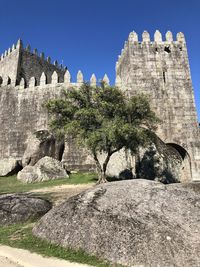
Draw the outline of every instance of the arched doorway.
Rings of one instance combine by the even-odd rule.
[[[181,146],[175,143],[166,143],[166,144],[169,148],[173,149],[173,151],[179,155],[180,155],[181,160],[179,166],[176,167],[179,169],[179,173],[180,181],[183,182],[184,182],[192,180],[191,165],[191,160],[188,152]]]

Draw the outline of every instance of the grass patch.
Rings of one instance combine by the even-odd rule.
[[[97,175],[93,173],[78,173],[76,174],[71,174],[69,179],[67,178],[60,179],[35,183],[26,184],[18,180],[16,176],[4,177],[0,177],[0,194],[9,193],[21,193],[36,189],[47,187],[49,187],[66,184],[75,184],[73,185],[80,184],[85,184],[92,183],[96,182],[97,178]]]
[[[0,226],[0,243],[4,245],[8,245],[9,246],[18,248],[27,249],[32,252],[35,252],[42,255],[51,257],[55,257],[75,262],[87,264],[94,266],[104,267],[111,266],[111,264],[107,262],[101,260],[94,256],[89,255],[82,251],[78,250],[78,251],[70,249],[66,249],[39,239],[32,234],[33,223],[19,224],[7,226]],[[119,267],[122,265],[114,265]]]

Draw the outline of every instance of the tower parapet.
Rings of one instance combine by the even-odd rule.
[[[173,40],[173,36],[171,31],[168,31],[165,35],[165,39],[160,32],[160,31],[156,30],[154,34],[154,38],[151,39],[151,37],[147,30],[143,32],[140,40],[139,41],[138,34],[134,31],[129,34],[128,41],[125,41],[124,46],[124,47],[121,52],[121,55],[118,56],[118,60],[116,63],[116,71],[123,60],[125,54],[128,49],[128,47],[135,51],[138,49],[139,50],[143,49],[145,46],[149,48],[151,50],[149,51],[158,52],[158,50],[160,50],[165,49],[166,53],[169,47],[170,51],[174,50],[174,53],[176,53],[175,51],[183,50],[187,51],[186,46],[185,38],[183,33],[181,32],[177,33],[176,38],[177,39]]]

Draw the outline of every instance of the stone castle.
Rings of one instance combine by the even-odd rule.
[[[147,94],[150,98],[152,107],[162,121],[158,128],[157,133],[159,137],[166,145],[175,149],[182,159],[182,164],[188,180],[200,180],[200,134],[197,117],[185,39],[183,33],[178,33],[175,41],[171,32],[167,31],[165,40],[163,40],[160,32],[156,31],[154,35],[154,40],[151,40],[149,33],[145,31],[142,35],[142,40],[138,41],[138,36],[135,32],[131,32],[124,46],[116,64],[116,85],[122,89],[126,94],[130,95],[141,93]],[[63,88],[67,88],[71,86],[79,86],[84,82],[83,74],[79,71],[77,75],[77,79],[76,83],[72,83],[69,71],[56,61],[52,65],[50,57],[46,58],[42,52],[39,56],[36,48],[32,53],[29,45],[25,49],[20,39],[17,44],[8,49],[0,58],[0,120],[1,124],[0,133],[0,159],[10,158],[21,159],[26,148],[26,143],[29,135],[36,131],[48,129],[48,116],[47,111],[43,108],[43,104],[46,100],[61,96]],[[65,144],[64,152],[62,159],[69,168],[88,169],[93,165],[91,158],[83,151],[78,150],[74,148],[74,144],[69,142]],[[96,76],[93,74],[90,80],[91,85],[96,86]],[[103,79],[107,84],[110,82],[106,74]]]

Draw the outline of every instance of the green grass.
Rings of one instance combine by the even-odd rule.
[[[111,264],[102,260],[101,260],[94,256],[89,255],[81,250],[76,251],[76,250],[61,248],[63,247],[55,245],[49,243],[34,236],[33,237],[32,231],[33,223],[28,223],[24,224],[19,224],[7,226],[0,226],[0,244],[7,245],[13,247],[25,249],[42,255],[51,257],[55,257],[75,262],[88,264],[94,266],[104,267],[111,266]],[[114,266],[120,266],[119,264]]]
[[[29,183],[31,184],[22,183],[21,181],[17,180],[16,176],[4,177],[0,177],[0,194],[9,193],[21,193],[36,189],[47,187],[50,187],[58,185],[69,184],[85,184],[92,183],[96,182],[97,176],[96,174],[92,173],[78,173],[76,174],[72,174],[71,173],[70,178],[66,178],[48,181],[41,182],[37,183]]]
[[[10,226],[0,226],[0,244],[9,246],[19,248],[25,249],[45,256],[54,257],[70,261],[75,262],[86,264],[94,266],[104,267],[113,266],[119,267],[122,265],[114,265],[112,264],[97,258],[97,257],[89,255],[83,251],[77,250],[67,249],[57,245],[49,243],[36,237],[32,235],[32,230],[34,223],[29,223],[9,225]],[[78,173],[76,174],[72,174],[69,179],[66,178],[62,179],[47,181],[39,183],[27,184],[21,182],[17,180],[16,176],[4,177],[0,177],[0,194],[7,193],[20,193],[25,192],[36,189],[47,187],[52,187],[57,185],[70,184],[84,184],[93,183],[97,181],[97,175],[93,173]],[[47,194],[41,197],[52,200],[52,196]]]

